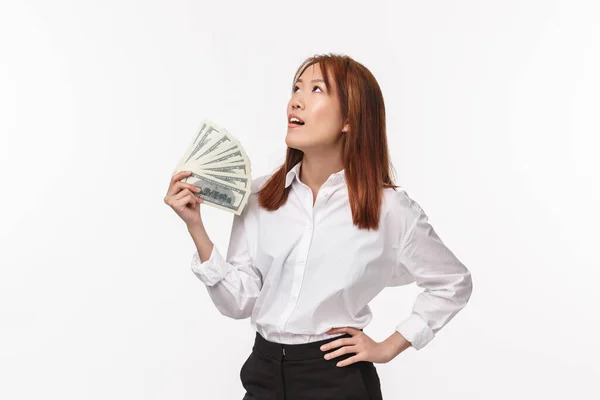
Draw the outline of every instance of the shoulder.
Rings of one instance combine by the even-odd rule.
[[[406,188],[401,186],[397,188],[385,188],[383,194],[384,200],[385,214],[390,218],[399,223],[407,229],[414,225],[425,213],[420,205],[408,192]]]
[[[410,196],[406,188],[400,186],[397,188],[384,188],[384,202],[386,223],[388,224],[388,228],[397,233],[399,240],[397,247],[401,247],[401,243],[405,241],[409,234],[413,232],[419,221],[427,217],[420,205],[414,198]]]

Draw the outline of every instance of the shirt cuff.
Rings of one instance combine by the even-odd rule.
[[[216,245],[213,244],[213,248],[209,259],[204,262],[201,262],[199,255],[197,251],[192,256],[191,268],[194,274],[207,286],[212,286],[222,280],[229,271],[230,267],[228,263],[224,259],[218,250]]]
[[[413,312],[409,317],[398,325],[397,325],[396,329],[405,339],[409,341],[416,350],[419,350],[424,347],[427,343],[433,339],[435,335],[432,329],[428,325],[426,321],[419,315]]]

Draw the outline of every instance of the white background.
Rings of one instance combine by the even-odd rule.
[[[594,1],[303,1],[299,2],[137,1],[1,1],[0,12],[0,399],[242,399],[239,371],[255,340],[249,321],[224,318],[212,304],[204,285],[189,269],[194,246],[181,219],[162,201],[173,169],[202,119],[208,118],[229,129],[247,148],[255,177],[274,171],[285,160],[286,106],[294,71],[305,58],[321,52],[346,53],[367,66],[377,78],[385,96],[389,146],[398,181],[424,209],[442,239],[472,272],[474,288],[470,303],[422,350],[409,349],[387,364],[377,364],[385,399],[599,399],[600,317],[598,234],[599,212],[600,6]],[[364,331],[377,341],[384,340],[409,313],[419,288],[414,285],[385,289],[371,304],[375,319]],[[206,206],[201,210],[210,236],[223,253],[227,249],[232,215]]]

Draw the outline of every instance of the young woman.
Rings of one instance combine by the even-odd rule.
[[[324,400],[383,399],[375,363],[387,363],[410,346],[420,350],[468,303],[472,289],[471,273],[444,244],[431,226],[423,209],[399,186],[393,184],[387,146],[384,103],[378,83],[366,67],[347,56],[328,54],[308,58],[296,72],[287,111],[286,162],[273,173],[253,179],[251,197],[240,216],[235,214],[226,258],[211,242],[204,228],[199,210],[202,200],[193,195],[199,188],[180,181],[190,173],[183,171],[173,176],[165,200],[186,223],[197,249],[192,260],[192,270],[206,286],[214,304],[223,315],[237,319],[250,318],[256,333],[253,349],[240,371],[240,378],[248,399]],[[362,331],[373,319],[368,303],[386,287],[405,285],[413,282],[424,290],[416,297],[411,314],[402,319],[387,339],[378,343]]]

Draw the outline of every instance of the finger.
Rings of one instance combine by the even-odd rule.
[[[353,345],[349,346],[345,346],[335,351],[328,353],[324,356],[324,358],[330,360],[338,357],[348,353],[357,353],[358,351],[357,346]]]
[[[185,182],[179,181],[180,182],[176,182],[176,184],[178,187],[187,188],[194,190],[199,190],[201,189],[197,186],[193,184]]]
[[[188,188],[181,190],[181,191],[173,196],[173,198],[176,202],[177,201],[188,195],[193,195],[193,194]]]
[[[178,181],[168,188],[174,194],[178,192],[180,190],[185,188],[189,189],[193,189],[199,187],[193,184],[181,181]]]
[[[200,188],[192,184],[184,182],[179,181],[174,183],[174,184],[170,186],[167,192],[167,196],[172,196],[176,194],[182,190],[182,189],[187,188],[191,189],[193,191],[199,192]]]
[[[340,333],[342,332],[347,333],[353,336],[357,334],[362,332],[361,330],[353,327],[341,327],[337,328],[334,328],[330,329],[327,333],[331,334],[336,333]]]
[[[191,195],[188,195],[179,200],[175,203],[177,207],[181,209],[186,208],[187,204],[193,202],[195,203],[193,199],[194,196],[190,194]]]
[[[192,194],[192,198],[193,202],[192,201],[191,207],[192,209],[196,209],[202,204],[203,200],[196,195],[194,194]]]
[[[171,185],[177,181],[178,181],[187,176],[191,175],[192,171],[187,170],[185,171],[181,171],[173,175],[170,181],[170,185]]]
[[[347,345],[351,345],[355,344],[352,338],[341,338],[343,339],[338,339],[323,345],[319,348],[323,351],[324,351],[336,348]]]
[[[200,205],[199,204],[196,200],[197,198],[194,196],[192,196],[192,200],[194,200],[190,203],[189,204],[189,208],[194,211],[197,210]]]
[[[362,361],[362,358],[360,353],[341,361],[336,364],[337,367],[345,367],[359,361]]]

